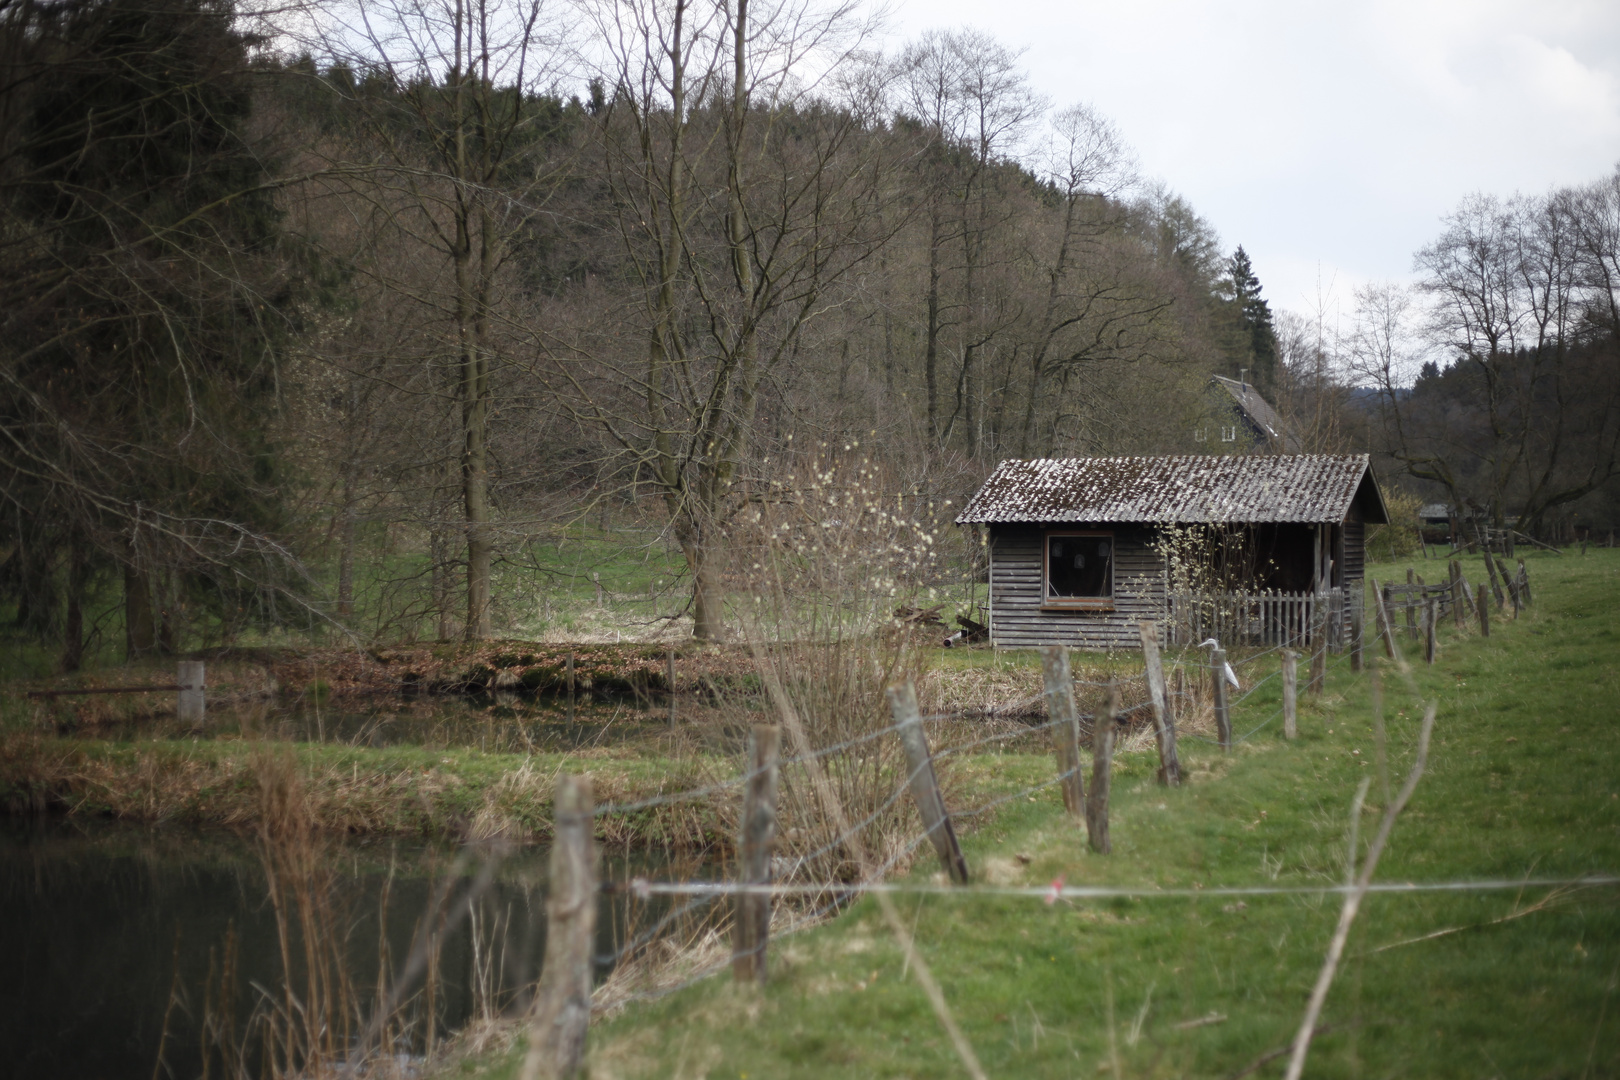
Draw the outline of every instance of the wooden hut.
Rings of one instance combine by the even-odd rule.
[[[1139,647],[1138,622],[1169,620],[1179,598],[1171,593],[1167,561],[1156,546],[1167,526],[1235,526],[1250,550],[1253,578],[1240,586],[1261,627],[1282,626],[1292,617],[1280,598],[1300,598],[1303,605],[1338,589],[1340,599],[1358,595],[1364,567],[1365,526],[1389,521],[1384,502],[1366,455],[1238,455],[1009,460],[1002,462],[955,520],[988,528],[990,595],[988,618],[992,643],[1003,648],[1057,644],[1096,649]]]

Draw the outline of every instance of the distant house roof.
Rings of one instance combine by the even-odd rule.
[[[1241,415],[1248,421],[1258,436],[1277,449],[1290,453],[1298,453],[1302,447],[1285,422],[1253,385],[1217,375],[1212,377],[1212,382],[1230,397]]]
[[[1239,523],[1286,522],[1308,523],[1341,522],[1358,498],[1367,523],[1387,523],[1388,515],[1367,455],[1262,455],[1184,456],[1003,460],[956,519],[958,523],[1022,522]]]

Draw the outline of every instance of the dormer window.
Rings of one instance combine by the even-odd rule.
[[[1227,426],[1221,425],[1221,440],[1224,442],[1235,442],[1237,438],[1237,425]]]

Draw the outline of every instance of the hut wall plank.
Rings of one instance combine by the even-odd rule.
[[[1165,588],[1161,558],[1151,549],[1152,529],[1140,526],[1113,526],[1115,548],[1114,609],[1110,611],[1041,611],[1044,526],[991,525],[992,640],[1000,647],[1029,647],[1058,644],[1087,649],[1140,648],[1139,621],[1163,618]]]

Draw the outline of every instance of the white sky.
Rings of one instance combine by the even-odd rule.
[[[1409,280],[1413,253],[1436,236],[1440,218],[1472,190],[1507,195],[1597,179],[1620,164],[1620,0],[1224,0],[1219,4],[1162,0],[1024,0],[1008,3],[962,0],[892,0],[891,44],[930,29],[971,25],[1020,50],[1034,87],[1058,106],[1087,100],[1116,122],[1139,155],[1142,171],[1180,193],[1218,230],[1227,253],[1240,242],[1248,250],[1271,306],[1311,315],[1317,308],[1318,283],[1348,313],[1353,287],[1372,279]]]

